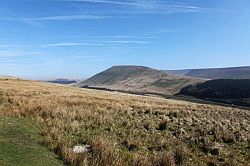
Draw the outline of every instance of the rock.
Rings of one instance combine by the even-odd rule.
[[[89,151],[90,145],[85,145],[83,146],[74,146],[73,151],[75,153],[84,153]]]

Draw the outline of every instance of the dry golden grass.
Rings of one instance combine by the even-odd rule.
[[[250,114],[249,110],[244,110],[226,107],[192,103],[180,101],[162,99],[153,97],[147,97],[111,92],[106,92],[82,89],[29,81],[9,79],[0,79],[0,92],[1,114],[8,116],[25,117],[29,117],[45,127],[42,133],[44,140],[44,144],[59,155],[67,164],[74,165],[140,165],[144,166],[151,165],[167,166],[184,165],[235,165],[244,166],[249,165],[249,146]],[[72,148],[76,145],[90,145],[89,152],[82,154],[74,154]]]

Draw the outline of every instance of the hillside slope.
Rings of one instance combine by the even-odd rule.
[[[202,78],[211,79],[250,79],[250,66],[246,66],[242,67],[238,67],[222,68],[215,68],[201,69],[197,69],[179,70],[167,70],[164,72],[173,73],[174,73],[187,76]]]
[[[184,76],[178,76],[171,74],[166,73],[158,70],[142,66],[114,66],[80,83],[79,86],[83,86],[86,85],[92,87],[98,87],[110,89],[115,90],[130,91],[137,92],[156,93],[163,94],[167,94],[171,95],[179,92],[179,90],[188,85],[204,81],[203,80]]]

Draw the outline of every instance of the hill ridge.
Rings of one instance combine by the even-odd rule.
[[[212,68],[196,69],[192,69],[174,70],[165,70],[164,72],[182,75],[187,76],[202,78],[209,79],[250,79],[250,66],[240,66],[238,67],[232,67],[216,68]]]

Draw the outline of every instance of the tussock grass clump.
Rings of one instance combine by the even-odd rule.
[[[194,165],[208,165],[212,163],[218,165],[228,165],[235,163],[240,166],[245,166],[249,164],[249,142],[250,114],[249,110],[245,110],[227,107],[193,103],[150,97],[145,97],[114,92],[106,92],[82,89],[22,80],[0,79],[0,100],[2,103],[0,114],[8,116],[21,117],[26,117],[32,119],[43,126],[43,130],[41,134],[43,138],[43,144],[47,146],[63,159],[67,165],[118,165],[146,166],[157,165],[161,166]],[[73,147],[79,145],[89,145],[90,147],[88,152],[80,154],[73,153]]]
[[[165,153],[160,155],[159,155],[158,159],[155,160],[157,160],[154,164],[158,166],[175,166],[176,164],[175,165],[175,160],[173,154],[169,153]]]

